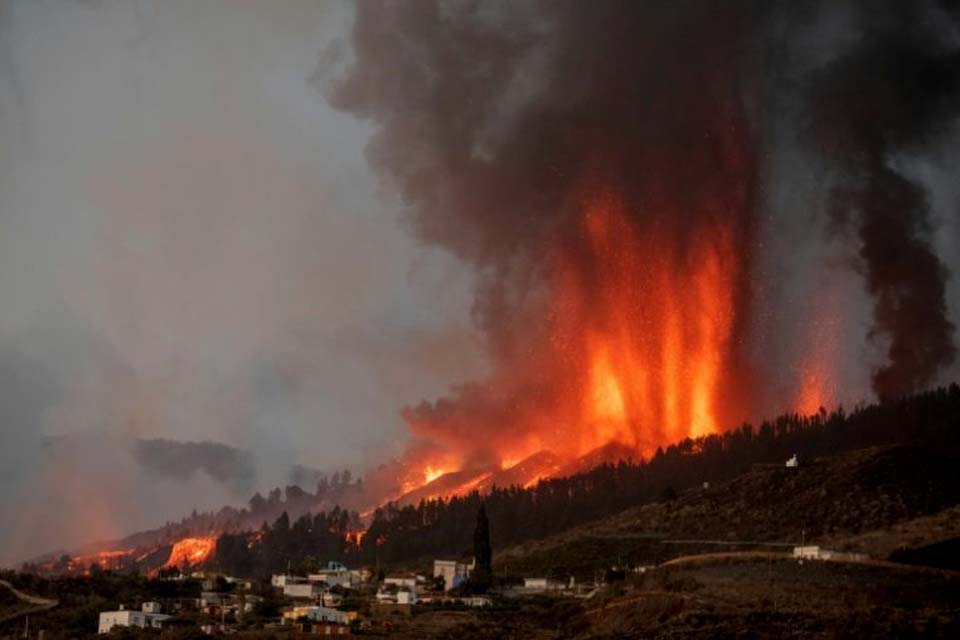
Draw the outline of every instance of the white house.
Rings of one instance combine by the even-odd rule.
[[[393,584],[399,587],[408,587],[415,588],[419,581],[417,576],[413,574],[394,574],[386,577],[383,584]]]
[[[302,606],[300,607],[293,607],[283,612],[283,623],[295,622],[303,618],[305,618],[313,622],[327,622],[344,625],[349,624],[352,616],[348,613],[333,608],[320,606]]]
[[[418,602],[417,591],[415,582],[409,585],[405,584],[389,583],[385,582],[378,590],[376,597],[377,603],[415,604]]]
[[[551,579],[544,577],[534,577],[530,578],[524,578],[524,589],[530,591],[558,591],[568,587],[573,589],[573,579],[568,583],[558,580]]]
[[[798,559],[846,561],[863,561],[869,557],[865,554],[836,551],[824,549],[818,546],[799,546],[793,548],[793,556]]]
[[[312,582],[325,582],[329,587],[338,586],[349,588],[363,581],[360,572],[351,570],[341,563],[332,561],[328,563],[327,568],[319,571],[308,576],[308,580]]]
[[[444,580],[444,590],[448,591],[465,583],[468,578],[473,567],[473,562],[470,565],[452,560],[435,560],[434,567],[433,576],[438,577],[442,576]]]
[[[796,454],[795,454],[785,462],[785,468],[799,468],[799,463],[798,458]]]
[[[305,598],[309,599],[317,597],[322,591],[322,586],[312,583],[288,583],[283,588],[283,592],[284,596],[292,598]]]
[[[99,618],[98,633],[103,634],[109,633],[115,627],[162,628],[164,622],[172,616],[159,613],[159,605],[154,602],[144,603],[142,611],[125,609],[121,604],[120,610],[100,612]]]
[[[273,587],[282,588],[289,584],[302,584],[307,582],[307,579],[300,576],[286,575],[273,575],[271,578],[271,584]]]

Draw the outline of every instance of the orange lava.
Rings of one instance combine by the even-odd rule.
[[[563,210],[542,212],[551,221],[540,236],[521,238],[517,269],[507,258],[481,286],[477,308],[489,313],[492,372],[486,380],[457,387],[446,397],[404,409],[415,442],[399,464],[397,488],[406,491],[431,483],[429,493],[461,493],[502,483],[528,485],[553,474],[567,474],[605,461],[652,456],[658,447],[722,432],[760,414],[765,400],[754,374],[747,338],[755,292],[750,282],[751,258],[756,248],[751,139],[739,103],[718,100],[702,116],[709,125],[697,146],[662,157],[655,145],[642,154],[645,171],[622,170],[616,148],[609,160],[599,151],[572,181]],[[805,376],[795,392],[797,407],[817,410],[829,393],[832,349],[824,349],[804,368]]]
[[[736,234],[722,214],[694,230],[647,221],[649,217],[631,215],[616,196],[604,193],[584,203],[573,239],[560,243],[548,254],[543,327],[520,361],[511,361],[487,386],[467,390],[456,402],[440,402],[405,411],[413,431],[441,445],[427,452],[408,452],[408,472],[400,479],[404,490],[420,487],[448,472],[491,469],[504,470],[538,452],[549,451],[561,462],[569,462],[607,445],[618,444],[638,457],[651,455],[658,446],[715,433],[743,418],[734,340],[737,304],[745,269],[735,241]],[[443,487],[445,494],[464,493],[490,482],[482,477],[457,487]],[[510,479],[527,485],[552,473],[532,469],[525,477]]]
[[[211,556],[216,547],[217,536],[212,536],[183,538],[174,544],[169,557],[164,566],[169,567],[182,567],[187,565],[191,566],[201,564]]]
[[[583,335],[583,340],[565,340],[566,356],[573,364],[574,372],[584,372],[573,383],[581,402],[571,417],[576,426],[575,453],[580,455],[611,442],[621,442],[647,455],[659,445],[717,432],[731,411],[732,394],[726,392],[732,379],[731,342],[734,325],[735,293],[741,265],[734,249],[732,232],[721,222],[701,230],[689,242],[693,249],[680,256],[672,247],[677,245],[666,231],[638,229],[615,197],[603,196],[586,205],[584,224],[595,272],[585,279],[580,264],[567,266],[561,254],[559,262],[554,334],[561,336]]]
[[[424,475],[425,485],[433,481],[446,473],[447,472],[440,468],[435,468],[430,465],[427,465],[424,470]]]
[[[132,549],[124,550],[106,550],[91,554],[77,556],[71,557],[71,564],[75,567],[79,568],[86,572],[95,564],[103,570],[116,570],[120,569],[131,560],[133,553]]]

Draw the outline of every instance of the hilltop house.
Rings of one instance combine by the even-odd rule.
[[[845,561],[862,561],[869,558],[866,554],[837,551],[823,549],[818,546],[799,546],[793,548],[793,557],[799,559]]]
[[[543,591],[560,591],[568,588],[572,589],[574,585],[573,578],[568,582],[561,580],[544,577],[529,577],[524,579],[523,590],[540,592]]]

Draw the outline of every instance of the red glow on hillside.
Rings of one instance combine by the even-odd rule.
[[[507,482],[528,486],[557,473],[577,471],[569,465],[598,449],[617,456],[648,457],[660,446],[717,433],[745,418],[751,385],[737,356],[737,310],[747,308],[742,299],[746,265],[737,244],[737,233],[722,211],[703,217],[711,222],[689,230],[631,214],[616,196],[605,193],[585,202],[574,234],[548,253],[545,323],[539,342],[532,342],[524,357],[482,387],[465,389],[460,398],[411,409],[405,414],[415,432],[442,446],[408,451],[400,478],[401,492],[417,499],[463,493]],[[814,411],[830,401],[832,349],[813,351],[796,394],[798,407]],[[521,470],[511,471],[515,463],[530,459]],[[535,454],[548,452],[551,458],[535,459]]]
[[[170,555],[164,566],[169,567],[179,567],[199,565],[206,561],[212,554],[216,547],[217,535],[199,537],[190,537],[179,540],[173,545]]]

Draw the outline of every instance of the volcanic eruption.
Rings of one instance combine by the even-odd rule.
[[[473,315],[485,339],[492,370],[485,380],[456,385],[448,396],[404,409],[413,439],[399,467],[398,485],[403,492],[431,482],[436,491],[455,493],[483,486],[517,464],[528,470],[510,477],[522,484],[604,455],[647,457],[661,445],[716,433],[767,410],[774,380],[789,390],[778,409],[814,411],[832,401],[840,322],[821,320],[789,337],[803,342],[803,362],[758,364],[772,312],[765,297],[774,276],[759,269],[769,192],[764,153],[771,143],[770,111],[792,104],[817,134],[843,145],[843,155],[815,144],[809,161],[844,175],[862,169],[856,207],[862,216],[857,242],[869,292],[878,300],[871,337],[893,341],[874,378],[876,392],[894,396],[928,384],[953,360],[952,329],[944,308],[943,268],[925,240],[923,186],[897,187],[902,177],[884,164],[895,143],[875,143],[870,131],[913,117],[908,108],[852,126],[859,113],[834,113],[832,92],[852,65],[858,73],[871,65],[870,55],[841,42],[828,62],[795,59],[799,38],[775,41],[784,20],[798,31],[821,29],[827,6],[802,10],[755,2],[691,3],[360,3],[351,37],[354,57],[344,74],[326,79],[325,93],[333,106],[369,119],[378,127],[367,151],[369,161],[402,199],[408,223],[422,241],[446,249],[472,267],[477,277]],[[885,284],[879,262],[906,248],[924,267],[924,273]],[[852,3],[848,11],[868,43],[878,22],[860,15],[898,11]],[[867,88],[883,96],[884,72],[874,67]],[[925,339],[940,351],[904,348],[902,338]],[[933,314],[934,335],[909,317]],[[937,9],[937,3],[923,3],[910,20]],[[905,128],[896,145],[926,131]],[[936,123],[956,115],[950,108],[938,108]],[[952,58],[934,69],[942,75],[952,68]],[[943,47],[927,45],[928,54],[943,57]],[[890,205],[893,219],[877,211]]]

